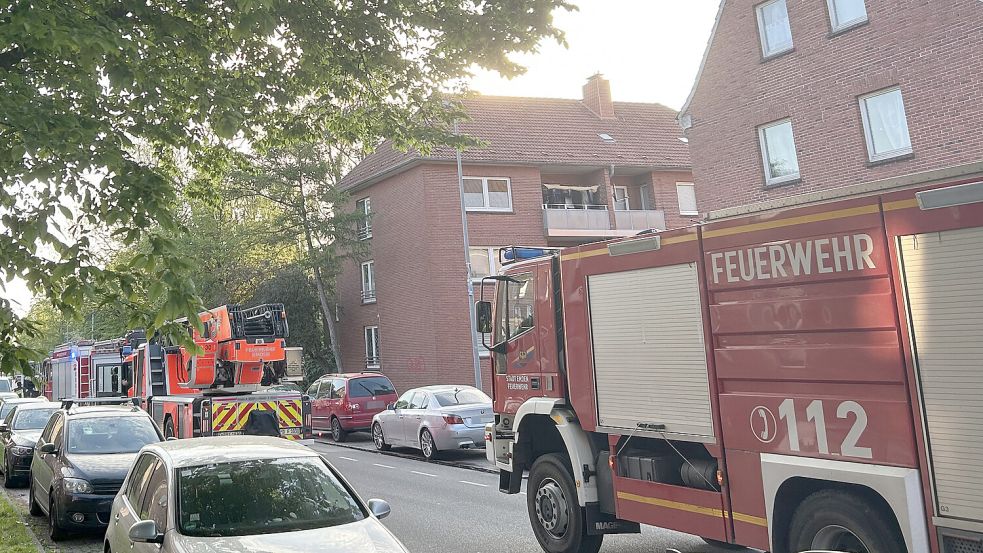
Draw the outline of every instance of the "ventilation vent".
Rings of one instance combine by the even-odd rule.
[[[942,535],[942,547],[943,553],[983,553],[983,542],[979,539],[969,539],[962,537],[947,535]]]

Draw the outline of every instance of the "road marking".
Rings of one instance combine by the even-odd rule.
[[[414,474],[422,475],[430,477],[436,477],[437,475],[432,474],[423,472],[415,471],[411,471],[413,470],[409,471]]]
[[[462,481],[458,481],[461,483],[480,487],[488,487],[488,485],[486,484],[477,483],[468,481]]]
[[[375,466],[390,469],[394,469],[395,467],[382,464],[374,463],[372,464]]]
[[[359,460],[352,458],[343,456],[339,456],[340,459],[357,462]]]

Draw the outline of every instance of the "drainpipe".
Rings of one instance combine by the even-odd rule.
[[[456,156],[457,171],[463,234],[464,252],[466,267],[466,275],[469,310],[469,323],[472,346],[472,358],[474,371],[475,387],[482,390],[481,372],[475,316],[475,302],[474,285],[471,277],[472,273],[467,215],[465,203],[461,149],[456,149]],[[458,122],[455,118],[454,125],[454,135],[459,134]]]

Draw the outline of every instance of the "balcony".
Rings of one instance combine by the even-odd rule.
[[[376,291],[373,287],[372,289],[362,289],[362,304],[376,303]]]
[[[615,210],[613,223],[606,205],[576,204],[570,205],[544,204],[544,227],[549,238],[609,238],[631,236],[648,229],[666,229],[664,212],[657,210]]]

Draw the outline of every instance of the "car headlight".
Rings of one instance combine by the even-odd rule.
[[[33,454],[33,447],[21,446],[13,446],[10,450],[11,454],[19,456],[27,456]]]
[[[93,488],[91,483],[84,479],[70,478],[63,478],[63,487],[66,492],[71,493],[85,494],[86,493],[93,493]]]

